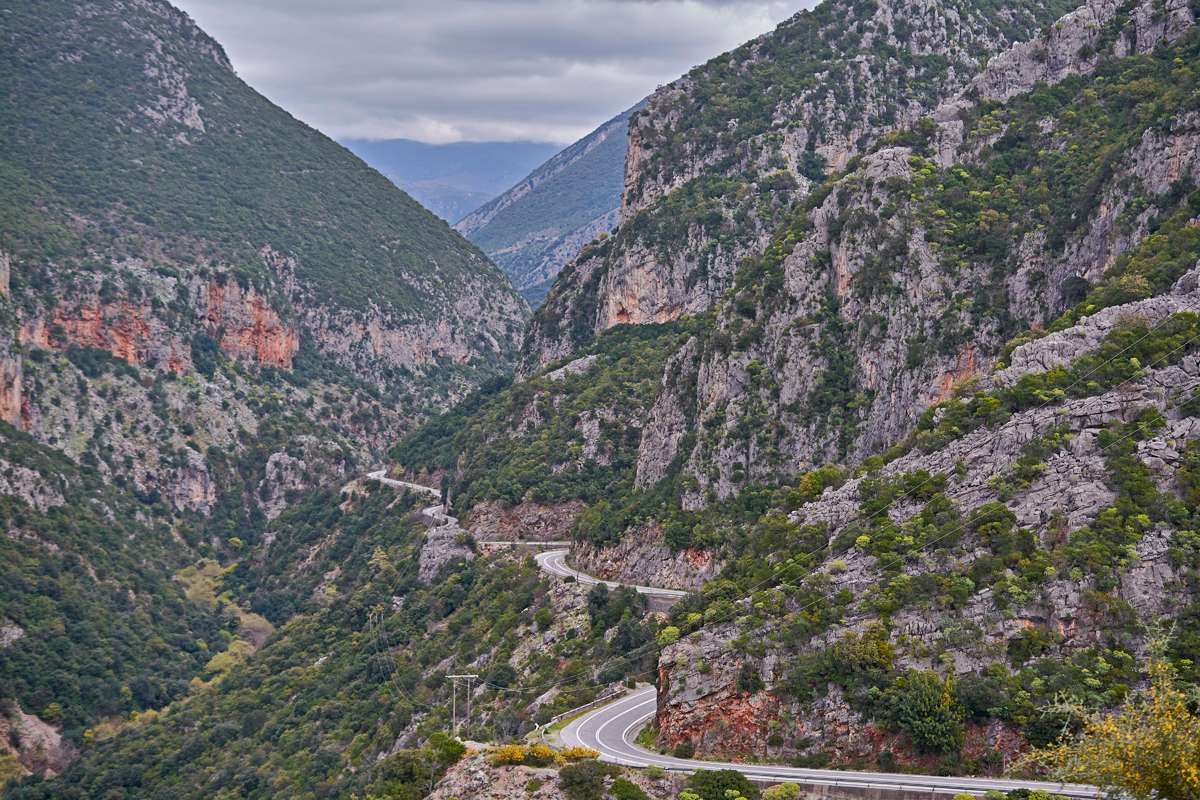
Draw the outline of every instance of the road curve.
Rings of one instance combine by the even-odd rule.
[[[559,734],[564,745],[587,747],[600,753],[600,760],[625,766],[642,767],[653,765],[677,772],[690,772],[700,769],[734,769],[758,781],[794,781],[800,783],[866,788],[900,789],[940,794],[971,793],[980,795],[989,790],[1036,789],[1073,798],[1099,798],[1102,793],[1094,786],[1005,779],[951,777],[800,768],[773,765],[725,763],[675,758],[646,750],[633,742],[639,730],[655,715],[657,691],[652,686],[630,692],[614,702],[587,713],[569,723]]]
[[[629,586],[612,581],[601,580],[576,570],[566,565],[565,558],[569,551],[565,549],[555,549],[538,554],[535,559],[542,570],[560,577],[570,577],[585,585],[594,585],[602,583],[611,588],[617,588],[621,586],[627,586],[649,597],[671,600],[677,600],[687,596],[687,592],[678,590],[636,585]]]
[[[385,468],[367,474],[367,478],[395,488],[400,488],[430,495],[441,500],[441,492],[436,489],[419,484],[387,477]],[[434,520],[440,526],[457,525],[457,519],[446,513],[443,504],[439,503],[422,509],[422,514]]]

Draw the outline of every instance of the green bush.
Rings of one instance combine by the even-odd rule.
[[[610,793],[615,800],[650,800],[649,796],[639,787],[628,780],[624,778],[617,778],[610,788]]]
[[[700,770],[689,777],[686,785],[703,800],[727,800],[727,792],[732,790],[748,800],[760,800],[760,791],[756,785],[739,771],[727,770]]]
[[[563,766],[559,771],[558,780],[559,786],[568,800],[602,800],[604,793],[604,780],[618,771],[614,766],[590,759]]]
[[[897,679],[884,694],[885,712],[887,719],[908,735],[919,750],[928,753],[956,753],[961,746],[964,733],[963,723],[964,713],[956,698],[953,682],[940,679],[935,673],[911,670],[907,674]]]

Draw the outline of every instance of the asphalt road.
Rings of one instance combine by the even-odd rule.
[[[439,490],[419,484],[395,479],[386,476],[386,470],[382,469],[367,474],[367,478],[378,481],[385,485],[428,494],[440,500],[442,495]],[[422,514],[432,519],[442,526],[453,524],[457,525],[457,519],[445,513],[444,506],[440,503],[422,509]]]
[[[1073,798],[1098,798],[1102,793],[1094,786],[1000,779],[947,777],[802,768],[768,765],[726,763],[674,758],[649,751],[633,743],[638,731],[655,715],[657,699],[654,686],[633,691],[611,703],[586,713],[565,726],[559,735],[565,745],[588,747],[600,753],[601,760],[632,767],[658,766],[672,771],[689,772],[699,769],[733,769],[759,781],[785,781],[865,788],[891,788],[951,795],[962,792],[980,794],[993,789],[1003,791],[1020,788],[1040,790]],[[570,577],[585,585],[605,584],[613,589],[623,585],[613,581],[603,581],[565,565],[566,548],[538,553],[535,559],[542,571],[561,577]],[[366,476],[386,485],[425,493],[440,499],[440,492],[433,488],[387,477],[385,470],[378,470]],[[636,585],[631,587],[661,604],[671,604],[688,594],[683,591]],[[457,520],[447,514],[440,503],[422,510],[424,514],[444,524],[457,524]],[[552,543],[527,542],[531,545]]]
[[[612,703],[585,714],[565,726],[559,735],[565,745],[588,747],[600,753],[601,760],[626,766],[641,767],[656,765],[672,771],[691,772],[700,769],[734,769],[753,779],[768,782],[794,781],[800,783],[867,788],[890,788],[950,795],[964,791],[980,795],[989,790],[1036,789],[1073,798],[1097,798],[1102,794],[1095,786],[1001,779],[950,777],[801,768],[771,765],[726,763],[674,758],[649,751],[633,743],[639,730],[654,716],[656,708],[656,690],[652,686],[633,691]]]
[[[594,585],[602,583],[611,588],[616,588],[624,585],[613,581],[602,580],[578,571],[566,565],[565,558],[569,551],[565,549],[557,549],[541,553],[536,556],[536,561],[542,570],[561,577],[571,577],[580,583],[586,585]],[[645,586],[635,585],[630,587],[634,589],[639,593],[654,598],[675,601],[687,596],[688,592],[683,591]]]

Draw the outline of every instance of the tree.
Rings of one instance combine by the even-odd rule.
[[[943,682],[934,672],[911,670],[887,690],[888,714],[892,722],[905,731],[921,752],[950,753],[957,751],[961,745],[963,736],[963,710],[956,698],[953,684],[950,680]]]
[[[1196,800],[1200,795],[1200,716],[1189,708],[1188,698],[1178,685],[1174,668],[1159,656],[1149,661],[1150,687],[1130,696],[1122,707],[1114,712],[1096,712],[1085,715],[1082,730],[1078,737],[1061,741],[1051,748],[1030,754],[1028,762],[1048,769],[1057,779],[1086,781],[1139,800]],[[1073,705],[1060,702],[1059,706],[1072,705],[1074,713],[1085,713]],[[1054,712],[1063,710],[1056,706],[1048,710]]]
[[[798,784],[792,783],[785,783],[767,788],[762,795],[763,800],[798,800],[801,796],[801,790]]]

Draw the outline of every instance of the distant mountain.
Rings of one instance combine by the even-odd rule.
[[[557,145],[537,142],[466,142],[438,145],[403,139],[373,141],[353,139],[342,141],[345,146],[404,190],[429,210],[450,223],[454,223],[510,187],[535,167],[557,151]]]
[[[611,231],[616,225],[622,190],[629,118],[644,106],[643,102],[608,121],[543,164],[502,195],[462,219],[455,227],[480,247],[509,275],[516,287],[532,305],[540,304],[558,271],[577,254],[580,248],[599,234]]]

